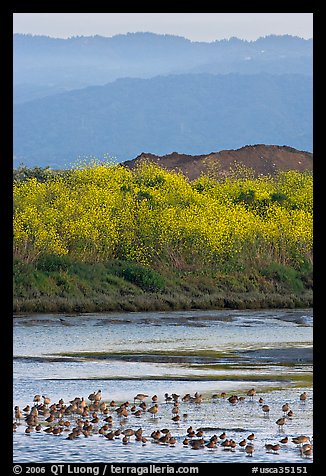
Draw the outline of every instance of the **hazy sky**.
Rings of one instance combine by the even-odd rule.
[[[213,41],[234,36],[242,39],[253,40],[271,34],[288,34],[312,39],[313,33],[313,13],[14,13],[13,20],[14,33],[27,33],[65,38],[80,35],[88,36],[92,35],[111,36],[121,33],[143,31],[163,34],[167,33],[186,37],[194,41]]]

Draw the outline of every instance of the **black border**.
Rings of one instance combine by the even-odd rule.
[[[12,399],[12,381],[13,377],[12,358],[12,347],[13,341],[11,317],[12,315],[12,180],[13,134],[12,130],[13,118],[13,91],[12,54],[13,12],[26,12],[27,7],[30,12],[37,12],[46,10],[46,5],[42,4],[38,9],[36,2],[14,2],[11,7],[6,7],[2,14],[2,40],[3,64],[1,78],[3,82],[2,89],[3,102],[2,113],[3,117],[1,130],[5,145],[5,151],[2,155],[2,168],[0,178],[2,182],[0,187],[1,201],[2,261],[1,271],[2,279],[2,298],[1,302],[2,322],[5,332],[2,338],[1,352],[2,373],[5,377],[1,395],[3,404],[8,411],[8,417],[2,431],[4,435],[2,446],[2,460],[12,473],[12,442],[11,433],[13,400]],[[314,415],[315,453],[313,463],[291,464],[281,463],[273,465],[253,462],[244,464],[240,470],[240,463],[233,463],[230,468],[230,463],[198,463],[199,474],[210,474],[214,469],[225,471],[228,467],[237,474],[252,474],[252,467],[256,466],[260,469],[271,468],[307,466],[307,474],[319,474],[322,468],[320,439],[321,435],[320,417],[316,417],[318,407],[322,415],[322,407],[321,403],[322,393],[317,387],[322,380],[321,369],[321,352],[323,336],[321,331],[320,324],[324,318],[322,309],[322,296],[324,285],[322,277],[322,261],[320,252],[325,241],[322,236],[323,226],[322,218],[323,202],[323,196],[320,192],[324,177],[322,173],[322,161],[326,160],[323,156],[320,146],[318,133],[321,126],[318,117],[319,96],[324,75],[321,70],[319,59],[322,51],[320,32],[322,25],[321,10],[310,5],[309,11],[314,14],[314,96],[313,100],[314,108],[314,128],[313,139],[315,160],[314,165],[314,246],[315,257],[314,272],[314,385]],[[56,2],[54,9],[58,12],[74,9],[66,4],[62,5]],[[29,466],[46,466],[46,474],[52,474],[50,470],[51,464],[36,464],[30,463]],[[157,466],[188,466],[186,462],[178,464],[157,464]],[[139,466],[139,464],[121,463],[121,466]],[[76,467],[85,465],[71,464]],[[69,463],[63,465],[65,470]],[[274,7],[278,12],[277,7],[274,3]],[[103,11],[99,4],[98,9]]]

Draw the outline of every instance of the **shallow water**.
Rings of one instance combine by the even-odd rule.
[[[250,462],[254,461],[275,462],[303,462],[299,450],[291,441],[276,454],[266,452],[263,444],[276,442],[285,435],[292,437],[302,434],[312,436],[312,309],[302,310],[231,311],[193,311],[154,313],[120,313],[61,316],[55,315],[40,315],[22,316],[14,318],[14,404],[23,407],[38,393],[50,396],[52,403],[63,397],[65,404],[77,396],[86,396],[100,388],[104,400],[131,401],[138,392],[159,396],[159,414],[155,420],[147,411],[140,418],[130,415],[125,422],[120,421],[113,409],[113,428],[142,428],[149,442],[144,447],[132,438],[129,444],[123,445],[121,440],[110,441],[98,434],[70,441],[65,439],[67,432],[57,436],[40,433],[24,434],[25,424],[19,426],[14,435],[14,462],[80,462],[103,461],[122,462]],[[196,428],[205,428],[205,439],[226,430],[227,436],[238,442],[252,432],[256,433],[254,457],[250,458],[237,446],[235,451],[226,451],[220,446],[214,450],[204,449],[195,450],[183,446],[182,442],[190,425]],[[164,393],[193,394],[197,391],[204,396],[201,405],[180,403],[180,415],[189,414],[177,424],[172,421],[171,404],[164,403]],[[149,436],[152,431],[168,427],[177,440],[176,447],[154,444]],[[222,398],[212,399],[212,395],[222,393],[244,395],[252,387],[256,387],[257,395],[252,402],[249,397],[234,406]],[[282,414],[281,407],[287,401],[294,413],[293,419],[287,421],[284,432],[280,432],[275,422]],[[271,407],[270,418],[264,416],[258,401],[259,396]],[[299,394],[306,390],[309,396],[305,403],[299,402]]]

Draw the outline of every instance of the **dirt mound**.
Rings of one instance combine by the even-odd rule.
[[[224,150],[207,154],[193,156],[174,152],[163,156],[159,156],[149,153],[143,153],[134,159],[122,163],[127,167],[132,169],[142,161],[147,160],[155,163],[168,170],[173,170],[180,171],[192,180],[197,178],[203,172],[213,171],[222,175],[228,175],[235,164],[241,164],[254,170],[255,176],[264,175],[274,175],[279,171],[295,170],[302,171],[313,170],[313,153],[298,150],[287,146],[256,144],[258,145],[247,145],[239,149]]]

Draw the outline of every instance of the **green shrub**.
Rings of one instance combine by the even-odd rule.
[[[303,283],[300,276],[300,273],[292,267],[284,265],[277,263],[272,263],[262,270],[262,274],[266,277],[280,282],[287,285],[293,291],[298,293],[303,291],[304,287]]]
[[[71,264],[71,259],[67,256],[63,256],[52,254],[44,254],[39,257],[35,267],[39,270],[47,272],[60,271],[62,270],[65,271],[68,269]]]
[[[109,270],[110,274],[113,274],[122,277],[127,281],[131,282],[145,291],[153,292],[162,290],[165,285],[165,281],[161,274],[156,271],[152,269],[129,262],[119,261],[117,261],[110,263]]]

